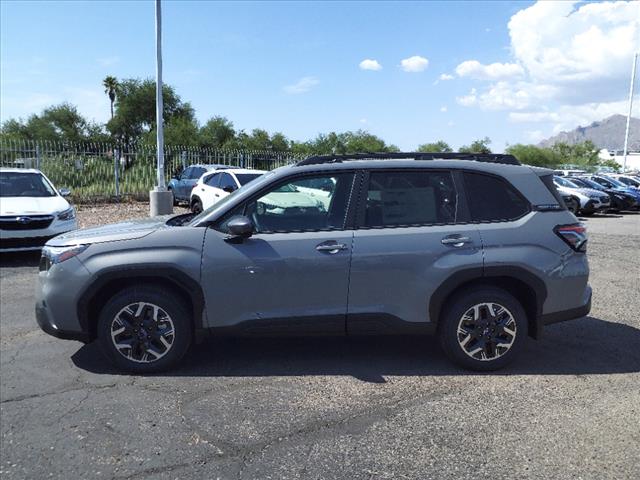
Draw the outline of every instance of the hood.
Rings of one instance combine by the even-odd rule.
[[[0,216],[25,215],[47,215],[63,211],[70,207],[69,203],[62,197],[56,195],[51,197],[0,197]]]
[[[49,241],[46,245],[55,246],[66,246],[71,245],[100,243],[121,240],[131,240],[141,238],[160,228],[166,227],[166,221],[173,216],[171,215],[132,220],[124,222],[91,228],[77,230],[57,236]]]

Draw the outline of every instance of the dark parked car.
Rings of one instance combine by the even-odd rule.
[[[635,197],[623,191],[616,189],[606,187],[586,177],[570,177],[571,181],[576,184],[585,188],[589,188],[607,193],[611,200],[611,204],[610,211],[623,211],[631,209],[636,203]]]

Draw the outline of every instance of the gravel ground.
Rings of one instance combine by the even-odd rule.
[[[543,341],[528,341],[524,354],[513,366],[497,374],[474,374],[452,367],[443,357],[434,339],[414,338],[366,339],[214,340],[195,347],[178,370],[157,376],[139,377],[118,374],[101,358],[95,346],[53,339],[36,328],[33,316],[33,288],[37,256],[2,257],[0,273],[0,420],[0,475],[3,479],[44,478],[107,478],[142,479],[205,478],[373,479],[556,478],[607,479],[640,478],[640,254],[640,214],[586,218],[591,235],[589,251],[594,292],[593,308],[590,317],[547,327]],[[80,209],[81,222],[93,221],[97,215],[121,215],[121,205],[109,213]],[[136,205],[141,216],[148,207]]]
[[[116,223],[127,219],[140,218],[145,217],[149,215],[149,202],[123,202],[119,203],[96,204],[76,205],[79,228],[85,228],[112,223]],[[182,206],[174,207],[174,213],[178,214],[183,213],[189,213],[189,208]]]

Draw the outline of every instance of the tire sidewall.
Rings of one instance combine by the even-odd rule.
[[[192,329],[189,319],[188,309],[179,298],[170,292],[161,288],[145,287],[125,289],[117,294],[106,303],[99,316],[97,330],[97,339],[103,353],[117,368],[133,373],[153,373],[166,370],[176,365],[182,358],[190,346],[192,337]],[[127,305],[137,302],[146,302],[154,304],[162,308],[172,319],[174,330],[174,341],[169,352],[158,360],[150,363],[137,363],[127,359],[118,351],[112,341],[111,334],[111,323],[119,311]]]
[[[480,371],[490,371],[503,368],[514,360],[523,348],[528,332],[528,323],[526,314],[521,304],[510,294],[502,289],[490,287],[477,287],[457,295],[449,302],[443,314],[439,327],[438,333],[441,346],[450,359],[464,368]],[[463,314],[474,305],[481,303],[497,303],[508,309],[513,316],[516,323],[516,337],[510,349],[500,357],[494,360],[486,361],[475,360],[466,354],[458,342],[457,335],[458,324]]]

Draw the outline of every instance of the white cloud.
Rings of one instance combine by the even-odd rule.
[[[283,87],[284,92],[290,94],[301,94],[307,92],[320,83],[316,77],[311,76],[307,76],[302,78],[294,84]]]
[[[367,124],[368,122],[367,118],[362,118],[358,121],[362,124]]]
[[[529,130],[531,131],[526,131],[525,133],[530,141],[536,143],[540,141],[545,137],[544,133],[540,130]]]
[[[359,63],[359,68],[362,70],[378,71],[382,69],[382,65],[376,60],[374,59],[365,59]]]
[[[465,96],[460,97],[456,97],[456,102],[461,105],[466,107],[475,106],[477,103],[477,90],[474,88],[472,88],[469,94]]]
[[[440,112],[447,112],[448,108],[447,110],[447,106],[443,106],[441,107],[440,108]]]
[[[508,117],[511,122],[516,123],[548,123],[552,124],[554,133],[573,129],[578,126],[587,126],[593,122],[610,116],[614,114],[626,114],[628,103],[627,99],[614,102],[596,103],[588,103],[581,105],[562,105],[553,110],[546,109],[541,111],[511,112]],[[640,102],[640,94],[633,97],[635,102]]]
[[[428,59],[421,56],[413,56],[402,60],[400,65],[402,69],[406,72],[414,73],[423,71],[427,68],[429,63]]]
[[[476,60],[468,60],[459,64],[456,68],[456,72],[458,76],[484,80],[492,80],[505,79],[522,76],[524,72],[523,68],[519,65],[514,63],[498,63],[498,62],[487,65],[482,64]]]
[[[508,24],[511,42],[510,49],[513,56],[510,62],[482,64],[476,60],[463,61],[456,69],[458,76],[491,81],[481,92],[474,90],[468,95],[456,99],[460,105],[490,110],[509,110],[509,120],[513,122],[528,122],[547,123],[553,131],[571,129],[579,125],[585,125],[615,113],[624,113],[633,53],[640,43],[640,2],[612,2],[590,3],[540,1],[514,14]]]
[[[98,64],[103,67],[107,67],[112,66],[120,62],[120,58],[117,56],[110,56],[108,57],[98,58],[97,61]]]
[[[449,74],[444,73],[440,75],[439,78],[440,81],[444,81],[453,80],[454,78],[454,76]]]

